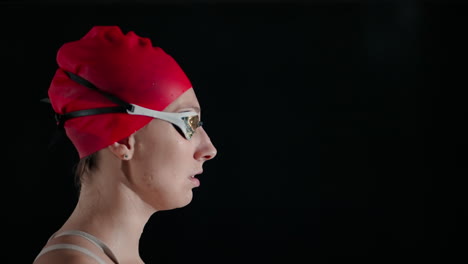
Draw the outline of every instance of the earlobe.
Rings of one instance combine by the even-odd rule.
[[[124,139],[117,142],[115,142],[108,147],[108,148],[117,158],[125,160],[129,160],[132,158],[134,151],[135,139],[133,134],[128,137]]]

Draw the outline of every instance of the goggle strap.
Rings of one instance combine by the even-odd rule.
[[[72,112],[67,113],[62,115],[58,114],[55,114],[55,118],[57,122],[59,129],[62,129],[66,120],[73,118],[85,116],[101,114],[114,113],[127,113],[127,109],[125,107],[121,106],[117,106],[113,107],[107,107],[90,109],[80,110]]]
[[[66,120],[73,118],[84,116],[100,114],[111,113],[127,113],[127,111],[133,111],[134,109],[133,105],[130,104],[113,95],[103,91],[97,88],[94,84],[87,80],[73,73],[66,71],[64,71],[70,79],[86,87],[99,93],[107,98],[111,101],[119,105],[120,106],[89,109],[76,111],[60,115],[60,114],[55,113],[55,118],[57,122],[57,128],[55,133],[50,141],[48,146],[49,150],[53,149],[57,146],[59,141],[62,141],[65,137],[64,124]],[[46,103],[51,103],[49,98],[44,98],[40,101]]]
[[[125,107],[128,111],[133,111],[133,107],[132,105],[109,93],[103,91],[96,87],[94,84],[87,80],[73,73],[67,71],[63,71],[69,76],[69,78],[78,83],[88,88],[98,92],[113,102],[121,106]]]

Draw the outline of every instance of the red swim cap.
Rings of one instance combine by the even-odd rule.
[[[141,37],[131,31],[124,35],[118,26],[95,26],[81,40],[65,43],[57,52],[57,62],[59,67],[54,76],[48,91],[50,101],[55,112],[59,114],[66,114],[74,111],[104,107],[116,106],[117,105],[101,94],[70,79],[65,71],[73,73],[87,80],[103,91],[113,95],[127,102],[155,110],[161,111],[192,86],[190,81],[175,60],[159,47],[153,47],[150,39]],[[127,137],[147,124],[151,121],[152,117],[132,115],[121,113],[113,113],[79,117],[68,120],[64,123],[65,132],[77,150],[80,158],[87,156],[114,143]]]

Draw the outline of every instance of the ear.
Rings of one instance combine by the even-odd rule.
[[[109,146],[108,147],[109,150],[119,159],[125,160],[129,160],[133,157],[135,146],[135,139],[134,134],[131,134],[130,136],[124,139],[117,142],[115,142]]]

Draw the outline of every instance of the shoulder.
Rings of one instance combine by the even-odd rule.
[[[91,242],[79,236],[59,236],[61,237],[56,237],[49,241],[38,254],[36,260],[33,264],[53,264],[57,263],[64,264],[62,263],[73,264],[78,263],[82,264],[93,263],[91,264],[102,263],[108,263],[109,259],[101,249]]]
[[[55,250],[52,250],[38,257],[33,264],[61,264],[65,263],[70,264],[96,264],[96,260],[92,257],[75,250],[69,249],[59,249]]]

